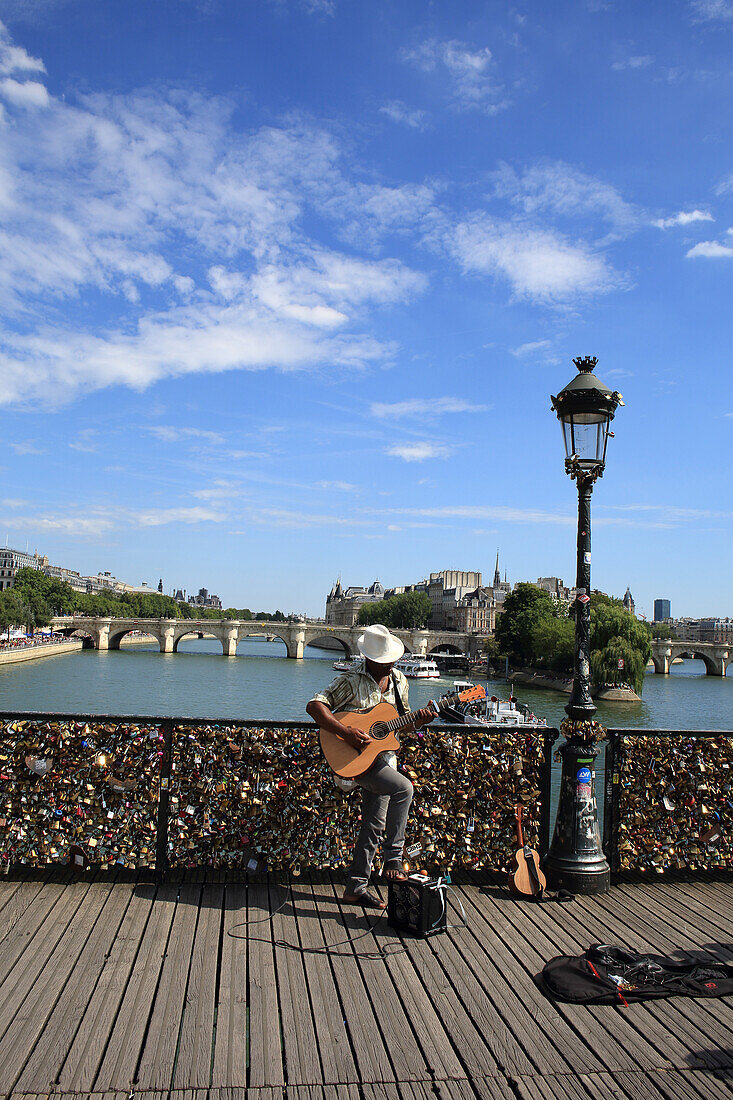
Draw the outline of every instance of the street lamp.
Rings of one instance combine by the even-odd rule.
[[[567,740],[560,750],[562,765],[560,800],[553,839],[546,862],[546,875],[551,886],[583,894],[603,892],[610,886],[610,870],[602,851],[596,806],[594,764],[597,753],[589,724],[597,711],[590,694],[590,591],[591,539],[590,506],[593,484],[603,473],[611,422],[622,399],[618,392],[610,390],[592,374],[598,360],[594,356],[573,359],[579,373],[552,401],[552,407],[561,423],[566,454],[565,469],[578,487],[578,510],[574,675],[571,697],[565,708],[568,717]]]

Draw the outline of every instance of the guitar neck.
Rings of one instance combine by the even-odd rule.
[[[405,728],[413,722],[415,717],[414,712],[408,710],[404,715],[400,716],[385,723],[386,729],[391,732],[396,732]]]

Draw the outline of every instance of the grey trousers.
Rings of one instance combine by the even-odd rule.
[[[375,853],[381,836],[385,833],[383,852],[384,863],[402,859],[406,825],[413,794],[413,785],[405,775],[378,759],[369,770],[356,780],[362,788],[362,820],[347,881],[347,892],[356,895],[368,888]]]

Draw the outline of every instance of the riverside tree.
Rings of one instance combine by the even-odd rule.
[[[369,625],[380,623],[392,629],[421,629],[426,626],[431,612],[431,600],[425,592],[410,592],[396,595],[375,603],[362,604],[358,618],[358,625]]]

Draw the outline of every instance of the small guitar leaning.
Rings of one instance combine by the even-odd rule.
[[[546,887],[546,879],[540,868],[540,863],[538,853],[524,842],[522,826],[522,806],[518,804],[515,809],[517,837],[519,848],[514,855],[514,866],[509,875],[509,887],[512,893],[523,896],[540,899]]]
[[[400,717],[395,707],[382,701],[368,711],[336,713],[335,717],[342,723],[368,733],[373,741],[360,751],[352,746],[338,735],[323,729],[319,731],[321,748],[328,763],[334,772],[343,778],[353,778],[362,774],[370,768],[382,751],[398,751],[399,742],[395,734],[412,723],[415,715],[409,711]],[[439,702],[432,701],[428,704],[438,715],[443,708],[452,706],[457,703],[477,700],[485,697],[485,690],[481,685],[446,697]]]

